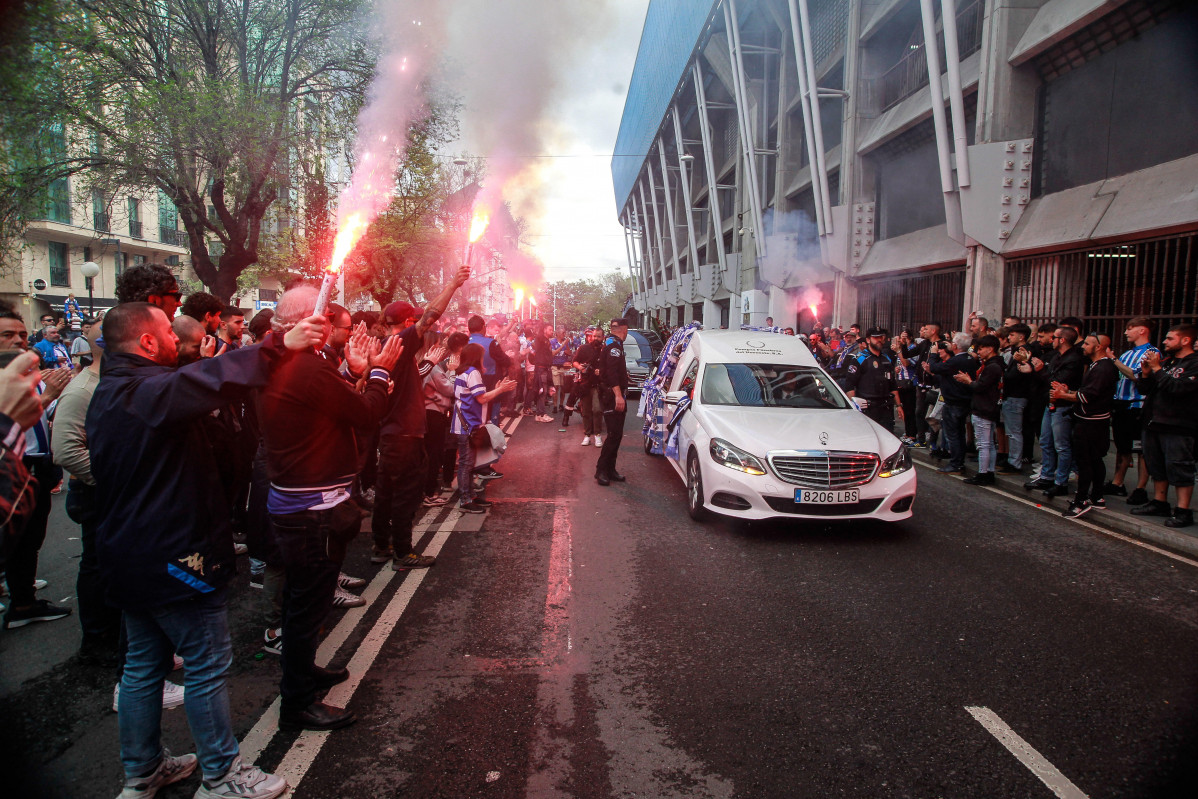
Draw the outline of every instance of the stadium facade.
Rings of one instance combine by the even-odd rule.
[[[650,0],[612,162],[617,215],[624,227],[636,310],[673,326],[696,318],[710,326],[763,323],[769,315],[777,325],[876,323],[894,330],[931,320],[958,327],[973,309],[992,319],[1014,313],[1032,325],[1074,314],[1096,329],[1117,332],[1130,316],[1149,315],[1164,325],[1198,318],[1198,6],[1181,0]]]

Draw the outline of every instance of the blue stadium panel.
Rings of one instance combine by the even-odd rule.
[[[647,153],[667,111],[675,91],[687,67],[703,29],[718,0],[651,0],[647,14],[614,150],[612,171],[617,213],[625,204],[633,188],[644,158],[630,157]]]

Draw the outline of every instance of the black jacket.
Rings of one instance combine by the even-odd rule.
[[[971,377],[976,375],[979,363],[976,357],[966,351],[953,356],[947,360],[939,363],[933,361],[930,365],[931,372],[939,377],[941,395],[946,403],[950,405],[972,407],[973,391],[971,386],[961,383],[954,379],[953,375],[962,372],[968,373]]]
[[[1056,382],[1063,383],[1070,391],[1076,391],[1081,385],[1083,374],[1089,362],[1082,351],[1082,346],[1076,345],[1063,352],[1056,352],[1041,372],[1043,384],[1043,390],[1046,397],[1051,388],[1051,383]],[[1057,408],[1073,406],[1073,401],[1057,399],[1051,401]]]
[[[1146,372],[1136,382],[1137,387],[1146,397],[1143,413],[1149,427],[1166,431],[1184,432],[1193,435],[1198,433],[1198,412],[1195,407],[1198,402],[1198,352],[1183,358],[1172,358],[1162,361],[1160,371]]]
[[[148,608],[188,599],[224,586],[232,575],[234,554],[230,522],[231,503],[219,478],[220,470],[204,429],[203,416],[247,396],[250,389],[265,385],[272,366],[286,356],[281,340],[269,335],[264,343],[177,368],[163,366],[136,354],[110,353],[103,358],[100,380],[88,410],[85,426],[100,507],[96,538],[99,562],[107,580],[109,603],[124,609]]]
[[[972,391],[971,412],[979,417],[992,421],[999,421],[999,404],[1000,388],[1003,377],[1003,362],[1000,356],[996,355],[982,365],[981,369],[972,383],[965,387]]]

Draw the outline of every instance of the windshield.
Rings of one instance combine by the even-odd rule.
[[[634,363],[639,361],[645,366],[649,366],[653,358],[649,341],[639,334],[630,331],[624,342],[624,349],[626,361]]]
[[[704,371],[701,394],[703,404],[757,407],[775,407],[821,409],[844,409],[849,407],[845,398],[822,371],[809,367],[790,365],[746,363],[724,364],[707,364]]]

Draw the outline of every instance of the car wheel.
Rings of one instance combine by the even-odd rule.
[[[649,435],[643,434],[643,446],[645,454],[652,456],[655,456],[659,453],[654,453],[652,450],[652,441]]]
[[[709,512],[704,506],[704,490],[702,481],[701,470],[698,458],[693,449],[689,454],[687,462],[687,501],[688,513],[694,521],[705,521],[709,516]]]

